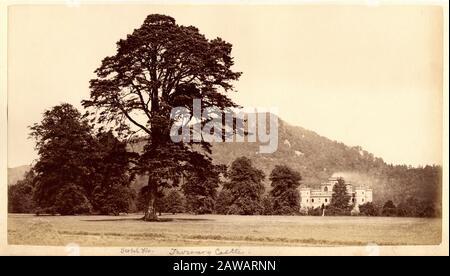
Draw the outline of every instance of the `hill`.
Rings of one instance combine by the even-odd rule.
[[[8,186],[16,184],[19,180],[23,179],[27,171],[28,172],[30,170],[31,166],[29,165],[24,165],[22,166],[15,167],[11,168],[8,168],[8,181],[7,179]]]

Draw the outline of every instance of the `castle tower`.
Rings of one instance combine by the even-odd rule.
[[[303,187],[305,188],[300,188],[300,206],[303,208],[309,208],[311,205],[311,188]]]
[[[366,193],[366,189],[362,187],[359,187],[355,188],[355,197],[354,195],[355,202],[353,202],[357,205],[361,205],[366,203],[367,202],[368,202],[366,198],[367,194]]]

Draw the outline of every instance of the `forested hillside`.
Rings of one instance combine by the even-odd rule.
[[[255,165],[268,175],[276,164],[285,164],[299,171],[303,178],[302,185],[314,186],[319,184],[331,176],[342,176],[347,180],[359,185],[365,185],[374,188],[374,201],[380,203],[384,202],[389,199],[399,202],[411,195],[419,199],[435,201],[441,195],[441,166],[426,166],[422,168],[415,168],[404,165],[389,165],[379,158],[359,147],[349,147],[342,143],[328,139],[304,128],[290,125],[279,118],[279,139],[278,150],[271,154],[257,154],[258,148],[258,143],[215,143],[213,147],[213,159],[218,163],[228,164],[240,156],[246,156],[252,159]]]

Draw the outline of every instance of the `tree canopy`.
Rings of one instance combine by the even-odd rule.
[[[276,165],[272,171],[269,177],[271,184],[273,188],[270,192],[273,202],[272,210],[274,214],[294,214],[299,212],[300,206],[300,202],[299,191],[296,189],[300,186],[301,174],[293,170],[289,167],[284,165]]]
[[[34,166],[35,175],[35,192],[34,194],[37,206],[42,209],[50,209],[55,207],[57,197],[64,185],[73,184],[82,188],[87,197],[90,197],[94,188],[94,173],[93,164],[94,160],[92,154],[95,141],[91,135],[92,129],[87,120],[82,117],[78,110],[69,104],[62,104],[45,111],[42,121],[31,126],[31,135],[36,141],[36,148],[38,152],[39,158]]]
[[[225,208],[221,207],[222,212],[229,214],[236,214],[247,215],[262,214],[263,212],[262,199],[265,189],[262,182],[265,177],[264,173],[260,170],[252,166],[251,160],[246,157],[240,157],[233,162],[228,172],[229,181],[224,184],[222,192],[223,195],[227,195],[227,199],[226,202],[222,196],[221,199],[221,204],[226,205]]]

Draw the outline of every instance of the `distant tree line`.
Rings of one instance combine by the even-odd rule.
[[[384,204],[382,206],[372,202],[368,202],[358,206],[358,211],[354,212],[354,206],[350,205],[348,207],[340,209],[330,205],[325,207],[325,216],[369,216],[376,217],[374,216],[389,217],[441,217],[441,209],[435,206],[432,202],[426,201],[422,201],[412,197],[409,197],[397,205],[395,205],[391,199]],[[300,215],[321,216],[323,213],[323,207],[318,207],[316,208],[312,208],[306,212],[300,212]]]
[[[432,202],[419,200],[413,197],[408,197],[396,206],[391,200],[388,201],[382,206],[377,205],[370,202],[364,204],[359,206],[359,210],[361,215],[368,216],[383,216],[414,217],[441,217],[441,210],[435,206]]]

